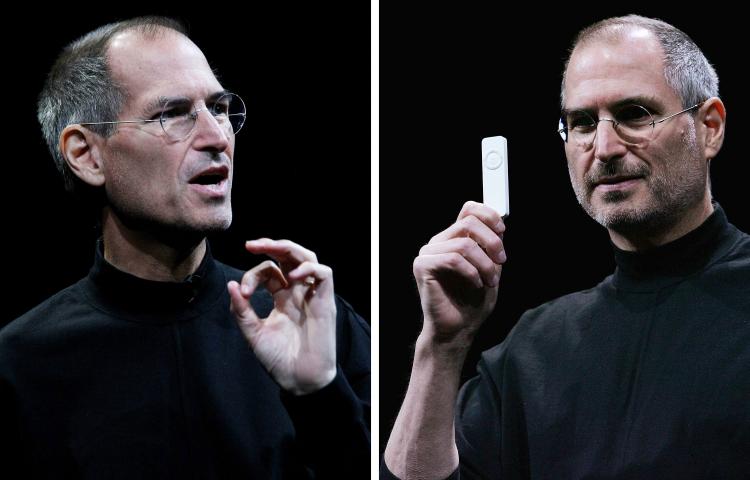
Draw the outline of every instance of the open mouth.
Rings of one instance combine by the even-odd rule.
[[[213,167],[203,171],[193,177],[189,181],[190,184],[205,185],[218,185],[228,178],[229,169],[225,166],[220,167]]]
[[[202,195],[213,199],[224,198],[228,195],[229,189],[228,183],[229,169],[225,166],[213,167],[205,170],[192,177],[188,182],[194,190],[198,192]]]
[[[203,175],[191,181],[190,183],[202,185],[210,185],[217,184],[224,180],[225,176],[214,174],[209,175]]]

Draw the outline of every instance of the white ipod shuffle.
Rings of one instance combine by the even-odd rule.
[[[507,152],[507,140],[501,136],[482,138],[483,200],[485,204],[497,211],[504,217],[509,215],[508,161]]]

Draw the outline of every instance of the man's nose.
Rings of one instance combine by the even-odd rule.
[[[595,132],[595,136],[593,140],[594,154],[596,159],[602,162],[606,162],[613,158],[621,156],[625,154],[627,149],[625,143],[619,135],[617,131],[617,123],[611,119],[603,118],[598,121]]]
[[[206,107],[195,111],[196,118],[195,133],[195,137],[194,141],[197,149],[201,150],[205,149],[209,149],[221,152],[227,149],[230,144],[230,136],[233,136],[228,120],[225,124],[219,122],[219,120],[211,113],[210,109]]]

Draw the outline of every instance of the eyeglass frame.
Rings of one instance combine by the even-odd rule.
[[[641,108],[650,115],[653,120],[645,125],[651,125],[652,133],[655,129],[656,124],[660,124],[683,113],[691,111],[703,105],[706,101],[706,99],[696,104],[659,120],[655,120],[653,115],[645,106],[635,103],[631,104],[632,106],[636,106]],[[608,118],[593,119],[593,116],[589,115],[594,121],[593,128],[594,126],[594,135],[590,144],[586,145],[587,150],[593,146],[598,130],[599,122],[606,121],[612,122],[613,128],[620,138],[622,138],[616,127],[623,122]],[[558,129],[558,133],[566,144],[568,143],[568,127],[566,126]],[[559,125],[563,125],[564,114],[560,116]],[[633,143],[626,140],[627,143],[633,144]],[[583,112],[589,114],[584,109]]]
[[[158,119],[147,119],[127,120],[113,121],[91,122],[80,122],[70,125],[79,125],[83,126],[96,125],[131,124],[138,124],[159,122],[165,135],[173,141],[180,141],[185,139],[191,135],[195,129],[198,113],[205,111],[209,111],[209,107],[193,110],[184,115],[192,116],[193,125],[186,135],[179,138],[175,138],[169,135],[164,126],[163,117],[166,111],[166,107],[171,100],[167,99],[163,103],[160,114]],[[244,113],[242,113],[243,119],[242,123],[236,132],[232,127],[232,134],[235,135],[241,130],[245,123],[247,116],[247,111],[244,101],[239,95],[232,92],[225,91],[216,97],[217,102],[224,96],[232,95],[239,99],[243,107]],[[231,125],[231,121],[228,123]]]

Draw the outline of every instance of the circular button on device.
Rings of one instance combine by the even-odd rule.
[[[493,150],[487,153],[485,157],[485,164],[487,168],[492,170],[496,169],[502,165],[503,158],[498,152]]]

